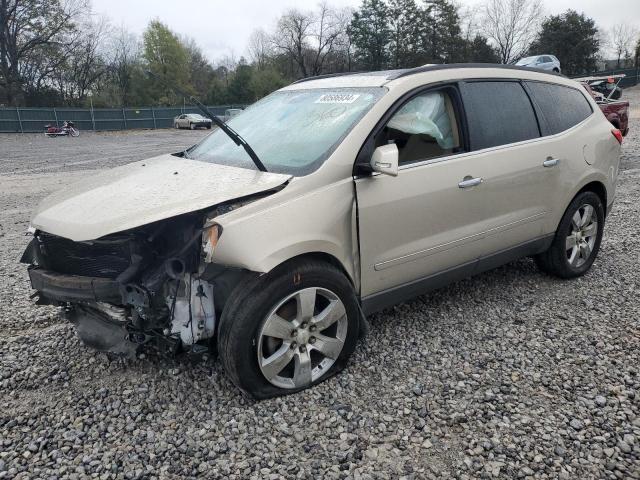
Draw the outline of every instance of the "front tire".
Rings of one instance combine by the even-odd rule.
[[[225,371],[233,383],[245,393],[257,400],[294,393],[320,383],[344,368],[355,348],[359,334],[360,312],[357,299],[350,281],[340,270],[329,264],[313,260],[299,260],[282,265],[269,273],[237,286],[225,305],[218,331],[218,353]]]
[[[192,123],[190,123],[190,128],[191,130],[195,130],[196,126]]]
[[[599,196],[593,192],[588,191],[577,195],[571,203],[562,218],[551,246],[547,251],[535,257],[536,262],[540,269],[549,274],[566,279],[582,276],[590,269],[597,256],[602,239],[605,220],[604,207]]]

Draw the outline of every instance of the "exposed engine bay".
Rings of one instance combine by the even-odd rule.
[[[175,354],[182,351],[198,354],[205,353],[216,330],[216,321],[232,288],[244,277],[255,274],[247,271],[213,264],[211,258],[222,228],[213,222],[213,218],[252,200],[246,198],[244,202],[218,206],[212,210],[189,213],[90,241],[74,241],[38,230],[32,231],[33,238],[20,260],[30,265],[28,271],[39,305],[58,305],[66,318],[74,324],[82,341],[93,348],[121,356],[131,357],[144,347],[151,347],[164,354]]]

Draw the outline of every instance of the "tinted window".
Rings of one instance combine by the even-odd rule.
[[[551,63],[553,61],[551,57],[545,56],[543,58],[543,62],[546,63]]]
[[[463,85],[463,99],[469,125],[469,132],[472,149],[477,150],[523,141],[539,137],[539,130],[535,114],[529,98],[519,82],[510,82],[496,81],[494,82],[470,82]]]
[[[534,101],[541,110],[544,119],[543,126],[543,135],[551,135],[559,133],[568,129],[576,125],[581,122],[592,114],[591,105],[583,94],[579,90],[561,85],[538,82],[527,82],[527,85],[531,92]]]
[[[392,143],[397,145],[399,152],[399,163],[407,163],[434,158],[453,153],[460,147],[460,141],[455,113],[450,96],[444,91],[436,91],[418,95],[407,102],[394,114],[376,138],[376,147]]]

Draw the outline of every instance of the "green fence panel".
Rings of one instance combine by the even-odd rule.
[[[16,109],[0,109],[0,132],[6,132],[17,133],[21,132],[20,125],[18,118],[18,113]]]
[[[19,117],[18,128],[25,132],[42,132],[47,125],[56,125],[56,113],[54,109],[36,108],[18,108]]]
[[[126,129],[124,118],[124,114],[122,109],[94,109],[93,113],[95,128],[96,131],[103,131],[122,130]]]
[[[131,108],[124,110],[127,128],[130,129],[149,129],[158,128],[154,120],[154,112],[152,108]]]

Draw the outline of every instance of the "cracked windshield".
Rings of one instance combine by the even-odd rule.
[[[228,122],[233,129],[249,143],[270,172],[285,173],[301,176],[316,170],[328,157],[354,126],[385,92],[385,88],[370,88],[319,89],[305,90],[279,91],[267,97]],[[188,158],[215,163],[254,169],[254,165],[243,148],[238,146],[221,131],[217,130],[188,152]]]

